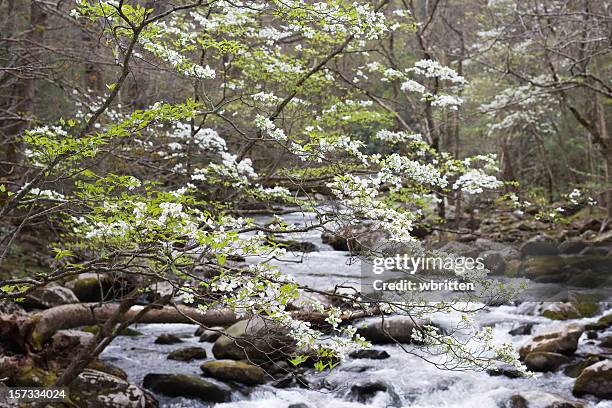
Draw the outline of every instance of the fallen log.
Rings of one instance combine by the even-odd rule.
[[[42,350],[44,343],[50,339],[57,330],[71,329],[89,325],[102,324],[114,315],[119,307],[118,303],[82,303],[63,305],[44,310],[31,315],[23,314],[4,315],[0,314],[0,342],[5,345],[12,344],[11,348],[16,352],[38,351]],[[195,308],[182,305],[160,306],[149,310],[137,318],[138,323],[199,323],[208,327],[219,326],[228,326],[240,320],[230,309],[211,309],[204,313]],[[311,322],[315,328],[324,328],[330,325],[325,320],[327,316],[320,312],[299,310],[291,312],[292,316],[297,319]],[[137,305],[130,308],[121,318],[121,322],[125,322],[135,318],[146,306]],[[342,322],[348,322],[367,315],[362,312],[344,313],[341,317]]]
[[[32,323],[27,342],[33,349],[38,350],[42,349],[42,345],[58,330],[75,328],[76,327],[103,323],[112,316],[120,305],[115,303],[102,304],[92,303],[72,304],[54,307],[37,313],[31,316]],[[197,309],[181,305],[175,306],[165,306],[149,310],[138,319],[138,323],[200,323],[207,326],[225,326],[235,323],[238,319],[232,311],[227,309],[209,310],[203,313]],[[135,317],[146,306],[133,306],[122,316],[122,321],[127,321]]]

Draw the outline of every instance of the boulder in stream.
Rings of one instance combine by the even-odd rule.
[[[369,359],[380,360],[390,358],[390,355],[384,350],[366,349],[361,350],[357,350],[350,353],[349,357],[356,359]]]
[[[42,287],[36,289],[27,295],[22,305],[28,309],[34,308],[39,309],[45,309],[66,304],[77,303],[80,301],[75,294],[71,290],[56,283],[52,282]]]
[[[90,369],[84,369],[82,373],[76,378],[70,386],[70,400],[76,407],[83,408],[157,408],[158,404],[154,397],[148,392],[135,385],[128,382],[116,376],[103,372]]]
[[[412,335],[415,329],[428,324],[426,321],[405,316],[392,316],[390,317],[369,319],[362,324],[355,324],[358,333],[369,341],[374,344],[408,343],[414,342]]]
[[[318,251],[318,247],[314,243],[306,241],[288,240],[277,239],[269,237],[267,239],[267,243],[273,244],[285,249],[288,252],[302,252],[306,253]]]
[[[226,335],[223,335],[216,340],[212,350],[216,359],[246,360],[261,363],[285,359],[296,351],[296,341],[287,335],[287,329],[279,324],[259,317],[255,317],[250,319],[237,322],[225,330]]]
[[[509,331],[509,334],[514,336],[523,335],[529,335],[531,334],[533,329],[534,323],[530,322],[525,323],[521,324],[520,325]]]
[[[362,222],[364,223],[344,226],[333,232],[324,232],[321,236],[323,243],[332,246],[335,250],[342,251],[361,252],[376,251],[382,249],[387,243],[389,236],[388,232],[377,227],[372,222]]]
[[[605,359],[605,357],[592,354],[590,354],[579,358],[578,360],[566,365],[563,371],[566,376],[574,378],[578,377],[585,368],[590,366]]]
[[[502,406],[506,408],[527,408],[532,407],[555,408],[584,408],[583,404],[579,402],[569,400],[561,396],[546,392],[534,391],[527,391],[513,396]]]
[[[559,255],[559,249],[557,245],[551,238],[541,235],[528,239],[520,248],[520,255],[522,259],[530,257],[547,256]]]
[[[266,373],[262,368],[246,362],[230,360],[217,360],[215,361],[205,361],[200,367],[204,376],[213,378],[224,381],[233,381],[247,385],[256,385],[266,383]]]
[[[604,399],[612,399],[612,360],[605,360],[586,367],[577,378],[572,391],[575,396],[581,396],[588,394]]]
[[[219,326],[214,326],[216,327],[212,327],[209,329],[203,330],[199,335],[199,341],[202,342],[215,342],[222,334],[225,329],[224,328]]]
[[[188,362],[194,360],[198,360],[205,359],[207,356],[206,350],[203,348],[194,346],[192,347],[188,347],[172,351],[167,358],[171,360],[183,361]]]
[[[561,254],[568,255],[578,254],[589,245],[587,242],[580,238],[571,238],[559,244],[558,248]]]
[[[156,338],[155,343],[156,344],[168,345],[175,344],[183,342],[183,340],[177,336],[169,333],[163,333]]]
[[[150,373],[145,376],[143,382],[144,387],[158,393],[172,397],[178,397],[197,398],[205,402],[226,402],[230,400],[231,390],[228,386],[207,381],[195,375]]]
[[[565,355],[570,355],[576,352],[578,341],[584,330],[584,328],[576,324],[570,324],[558,330],[542,333],[537,335],[526,344],[520,348],[519,353],[521,358],[525,358],[529,353],[536,352],[546,352],[557,353]]]
[[[531,352],[525,356],[524,361],[525,365],[530,371],[539,372],[551,372],[558,371],[562,365],[569,363],[569,358],[563,354],[547,352]]]
[[[377,393],[382,392],[389,394],[394,403],[390,406],[400,406],[400,399],[391,385],[384,381],[379,380],[377,381],[369,381],[353,385],[350,390],[350,398],[361,403],[366,403],[374,397]]]

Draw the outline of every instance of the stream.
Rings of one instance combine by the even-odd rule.
[[[275,388],[269,385],[258,386],[246,392],[233,392],[232,402],[213,405],[220,408],[286,408],[293,404],[305,403],[307,407],[381,407],[465,407],[494,408],[503,407],[512,395],[520,394],[530,401],[529,408],[548,407],[556,397],[576,401],[571,392],[574,380],[560,372],[555,373],[535,374],[535,378],[513,379],[502,376],[491,376],[485,372],[441,370],[419,358],[404,351],[397,345],[373,345],[374,349],[387,351],[391,358],[383,360],[349,359],[329,372],[319,373],[312,370],[306,375],[309,383],[315,385],[312,389],[294,388]],[[120,336],[103,352],[101,358],[127,371],[130,382],[140,384],[147,373],[181,373],[200,375],[200,361],[183,362],[166,359],[169,352],[186,346],[197,345],[207,350],[208,359],[212,359],[212,343],[200,343],[194,333],[198,326],[186,324],[140,324],[132,327],[145,335],[136,337]],[[320,231],[315,230],[296,234],[289,239],[313,242],[318,248],[318,252],[292,254],[287,252],[286,258],[296,262],[278,262],[284,272],[295,276],[298,282],[319,289],[328,289],[337,284],[352,284],[358,286],[361,272],[358,259],[348,257],[348,252],[337,251],[321,242]],[[536,334],[574,321],[582,323],[594,322],[601,314],[591,318],[558,322],[534,314],[534,304],[524,303],[518,306],[501,306],[488,308],[477,314],[476,321],[480,326],[492,326],[495,339],[501,342],[510,341],[518,348]],[[366,403],[356,402],[350,395],[351,385],[381,381],[387,385],[387,392],[379,392]],[[162,407],[195,408],[212,406],[195,399],[173,398],[156,395]],[[170,345],[154,344],[156,337],[163,333],[172,333],[182,338],[184,343]],[[302,225],[309,222],[311,214],[291,213],[282,217],[288,224]],[[508,332],[520,324],[529,322],[536,324],[532,335],[512,336]],[[580,400],[585,407],[612,408],[612,401],[602,401],[587,397]],[[597,351],[583,335],[577,353]],[[432,322],[443,325],[460,316],[439,317],[447,321]],[[253,258],[246,262],[257,262]]]

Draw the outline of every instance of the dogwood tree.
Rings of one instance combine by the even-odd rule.
[[[70,115],[39,123],[22,132],[25,178],[18,184],[1,186],[6,195],[0,218],[11,217],[25,224],[49,218],[61,229],[61,238],[51,246],[57,262],[53,271],[3,281],[1,297],[17,299],[46,283],[88,272],[119,274],[132,282],[133,295],[150,292],[152,283],[167,282],[174,295],[203,312],[227,308],[240,317],[258,316],[283,327],[297,343],[300,353],[286,357],[298,362],[311,357],[320,369],[332,367],[350,351],[369,345],[349,322],[357,309],[364,316],[383,316],[391,313],[422,317],[435,312],[457,310],[464,314],[460,329],[449,334],[427,325],[415,334],[424,349],[446,353],[448,368],[488,368],[498,360],[518,364],[510,346],[495,344],[490,331],[478,331],[468,318],[481,305],[440,302],[377,301],[362,298],[358,291],[332,291],[344,306],[312,305],[321,317],[322,327],[288,310],[288,304],[309,290],[270,262],[285,251],[273,241],[301,229],[332,229],[369,220],[375,228],[387,231],[390,241],[418,247],[410,231],[426,213],[435,191],[461,191],[468,196],[499,188],[494,157],[484,156],[458,160],[432,146],[428,127],[398,123],[398,114],[370,91],[372,87],[398,87],[407,103],[440,112],[456,109],[463,102],[460,93],[469,81],[437,61],[424,58],[393,67],[374,50],[388,35],[413,32],[414,24],[409,12],[391,2],[346,1],[174,1],[154,8],[134,2],[77,0],[68,15],[60,16],[73,24],[93,26],[99,31],[106,53],[115,60],[103,95],[77,87],[66,90],[73,107]],[[240,215],[239,209],[259,203],[274,203],[316,213],[316,221],[302,228],[285,224],[281,218],[266,226]],[[130,83],[142,81],[164,89],[167,97],[148,100],[141,106],[127,102]],[[257,255],[259,262],[247,265],[232,260]],[[317,191],[325,192],[334,206],[323,206]],[[3,238],[8,245],[20,229],[16,227]],[[459,333],[469,330],[471,341],[461,341]]]

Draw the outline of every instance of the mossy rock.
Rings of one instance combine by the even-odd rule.
[[[71,407],[86,408],[152,408],[158,406],[157,401],[152,397],[150,393],[133,384],[129,383],[123,379],[108,373],[103,372],[86,368],[79,375],[71,384],[69,388],[69,392]]]
[[[107,362],[97,359],[88,364],[87,368],[101,372],[109,374],[124,380],[128,379],[127,373],[122,369]]]
[[[203,348],[195,346],[191,346],[193,347],[188,347],[176,350],[170,353],[167,358],[171,360],[183,361],[187,362],[198,359],[205,359],[207,356],[206,350]]]
[[[604,399],[612,399],[612,360],[605,360],[586,367],[577,378],[572,391],[574,395],[579,397],[588,394]]]
[[[567,302],[565,303],[554,303],[548,304],[542,312],[541,315],[552,320],[562,320],[575,319],[587,317],[591,317],[599,311],[599,304],[592,302]]]
[[[283,360],[295,353],[297,348],[296,341],[287,334],[287,328],[276,322],[265,320],[260,317],[255,317],[248,320],[244,320],[237,322],[225,330],[226,335],[220,336],[215,342],[212,350],[215,358],[220,359],[245,360],[256,362],[266,362]]]
[[[553,256],[541,256],[529,258],[521,263],[518,273],[522,276],[533,278],[545,275],[558,274],[563,272],[562,269],[565,264],[563,258],[554,254]]]
[[[15,385],[25,387],[45,387],[52,386],[55,382],[57,378],[57,374],[51,371],[47,371],[41,368],[29,365],[19,372],[19,373],[14,379]]]
[[[568,357],[559,353],[547,352],[531,352],[524,357],[524,362],[526,366],[530,371],[539,372],[553,372],[558,370],[562,365],[566,364],[570,361]]]
[[[526,259],[519,267],[519,275],[542,283],[566,283],[574,286],[594,288],[606,283],[612,276],[612,258],[600,256],[587,256],[574,255],[570,256],[541,256]]]
[[[178,374],[162,374],[152,373],[145,376],[143,382],[144,387],[158,393],[172,397],[178,397],[197,398],[205,402],[225,402],[230,401],[231,389],[223,384],[218,384],[207,381],[194,375]]]
[[[586,357],[575,362],[569,364],[565,367],[563,371],[566,376],[574,378],[578,377],[584,369],[590,366],[603,360],[604,357],[596,355],[587,355]]]
[[[183,341],[181,338],[173,334],[168,333],[164,333],[160,335],[159,335],[154,342],[156,344],[169,345],[173,344],[182,343]]]
[[[612,326],[612,313],[599,318],[597,322],[588,324],[584,327],[588,330],[604,330]]]
[[[224,381],[233,381],[248,385],[256,385],[265,383],[266,377],[265,372],[262,368],[246,362],[230,360],[218,360],[214,361],[208,361],[203,363],[200,368],[201,368],[203,375]]]
[[[598,313],[601,306],[597,303],[593,303],[582,302],[578,303],[573,303],[574,307],[579,311],[581,317],[591,317]]]
[[[513,259],[508,261],[504,273],[505,276],[513,278],[518,276],[519,274],[519,270],[521,265],[521,261],[517,259]]]

